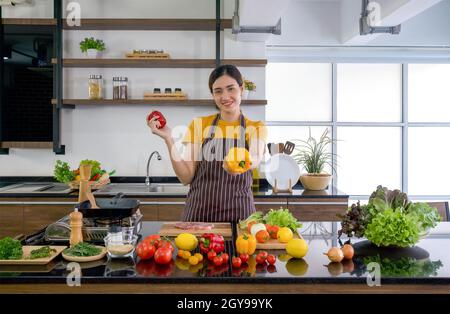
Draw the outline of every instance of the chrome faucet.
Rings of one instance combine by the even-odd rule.
[[[157,156],[157,159],[160,160],[162,159],[158,151],[153,151],[150,155],[147,162],[147,169],[145,183],[148,186],[150,186],[151,182],[150,181],[149,168],[151,160],[154,154],[158,155]]]

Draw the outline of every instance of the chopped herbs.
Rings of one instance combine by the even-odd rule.
[[[12,239],[11,237],[6,237],[0,240],[0,259],[13,260],[17,259],[21,259],[23,255],[23,251],[22,246],[19,240]]]
[[[43,247],[31,251],[30,254],[30,259],[44,258],[49,257],[53,254],[52,253],[56,252],[56,250],[51,248],[48,246],[43,246]]]
[[[76,256],[94,256],[100,254],[102,250],[99,248],[90,244],[83,242],[81,242],[72,247],[68,248],[67,248],[63,251],[65,255]]]

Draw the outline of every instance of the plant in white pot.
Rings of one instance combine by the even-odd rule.
[[[103,41],[99,39],[95,39],[92,37],[88,38],[86,38],[82,41],[80,43],[80,48],[83,53],[85,53],[88,58],[98,58],[99,56],[99,52],[101,52],[105,50],[105,45]]]
[[[250,80],[244,79],[244,91],[242,97],[244,99],[248,99],[251,92],[257,91],[256,90],[256,84]]]
[[[324,172],[324,168],[327,164],[333,169],[332,159],[333,155],[329,150],[331,148],[328,146],[334,142],[328,135],[329,130],[325,129],[321,136],[317,141],[311,134],[311,130],[309,130],[309,136],[307,140],[293,140],[296,145],[295,150],[296,152],[293,156],[296,161],[303,166],[307,173],[300,176],[300,180],[304,188],[308,190],[314,190],[318,191],[323,190],[330,184],[332,178],[331,174]]]

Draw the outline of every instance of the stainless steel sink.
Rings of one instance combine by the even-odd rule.
[[[27,182],[23,183],[20,183],[6,186],[0,189],[0,194],[66,194],[72,191],[69,186],[63,183],[41,182]]]
[[[143,183],[113,183],[105,186],[98,190],[93,193],[95,195],[114,195],[121,192],[125,194],[140,194],[144,195],[147,194],[151,195],[164,194],[185,195],[189,192],[189,187],[184,185],[175,183],[173,184],[153,184],[148,186]]]

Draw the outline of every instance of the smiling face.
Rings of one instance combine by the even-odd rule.
[[[243,92],[243,87],[238,85],[238,83],[235,79],[228,75],[222,75],[213,83],[212,88],[212,94],[214,98],[216,104],[221,111],[232,113],[240,110],[241,97]]]

